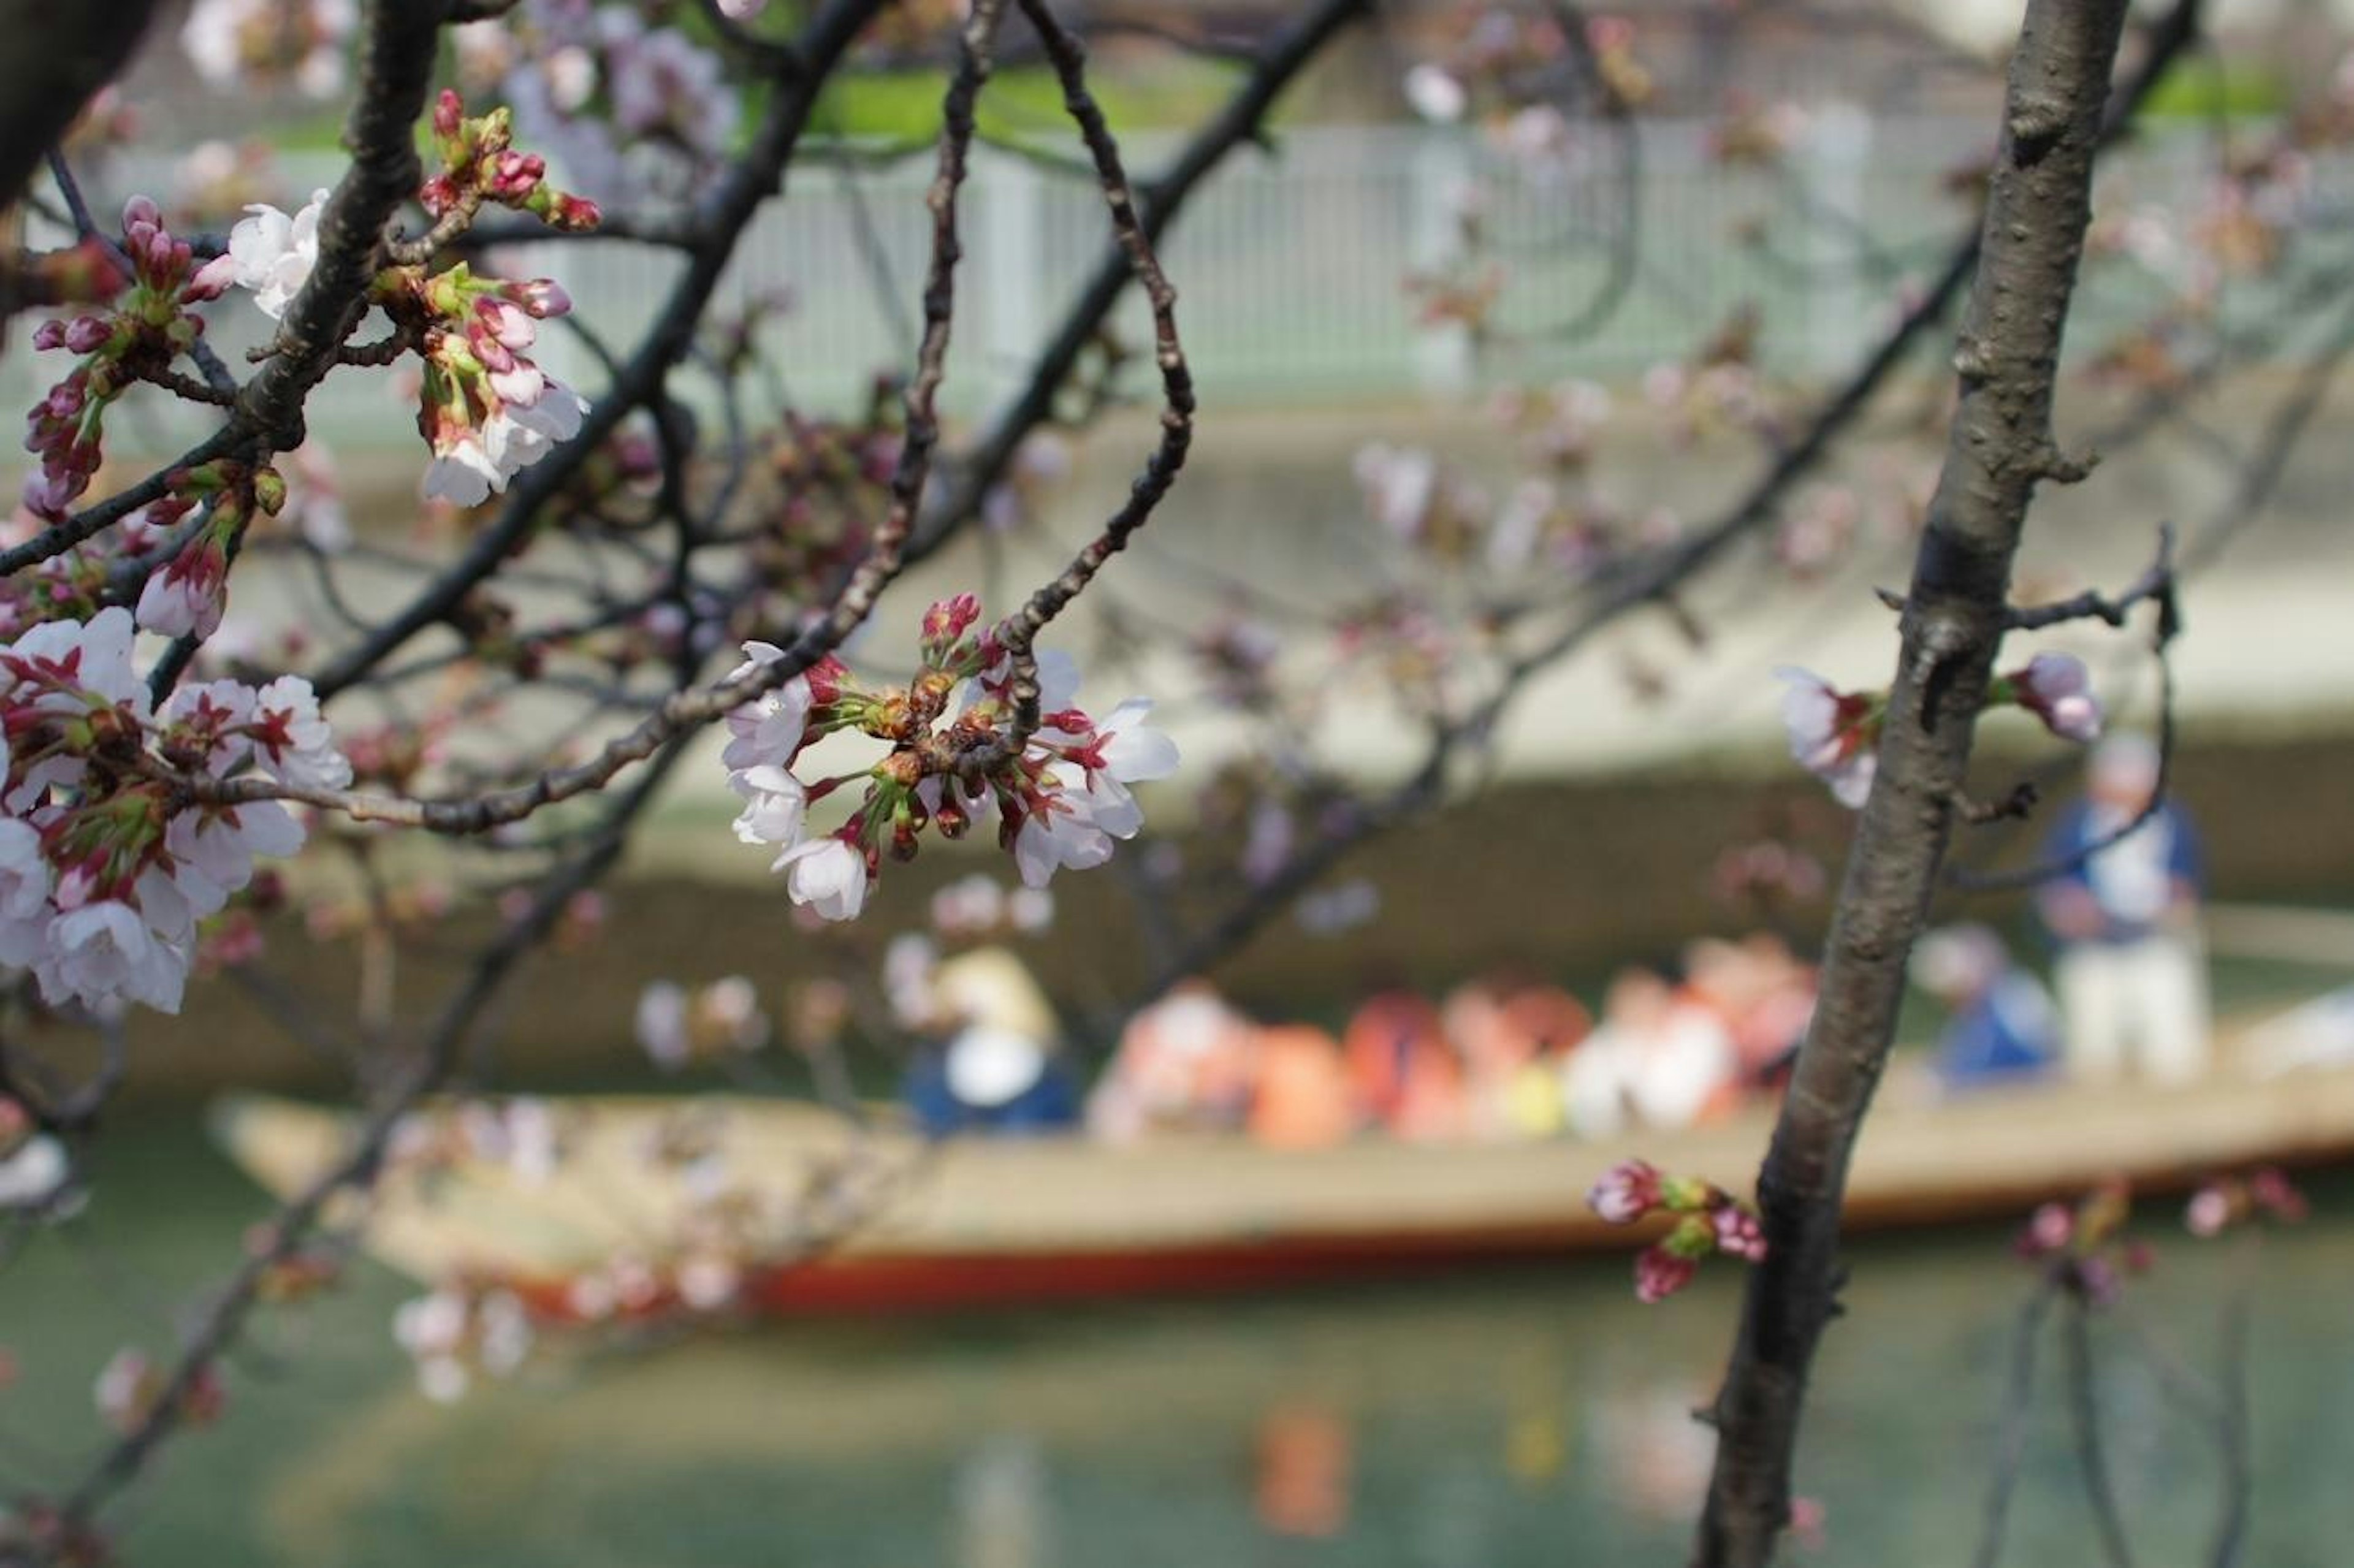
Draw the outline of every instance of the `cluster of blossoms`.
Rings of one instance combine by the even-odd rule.
[[[2131,1192],[2122,1178],[2102,1183],[2074,1205],[2053,1202],[2037,1207],[2012,1247],[2017,1256],[2044,1270],[2055,1284],[2093,1305],[2107,1305],[2121,1294],[2125,1276],[2146,1273],[2154,1260],[2147,1245],[2124,1234],[2131,1207]]]
[[[135,610],[139,628],[165,636],[208,638],[217,630],[226,608],[231,551],[256,513],[273,516],[283,507],[287,490],[283,479],[270,466],[249,468],[227,459],[173,473],[168,494],[142,511],[142,527],[150,530],[166,529],[200,504],[209,503],[208,514],[167,562],[149,573]]]
[[[636,1035],[641,1045],[657,1066],[673,1072],[697,1059],[756,1052],[768,1045],[773,1033],[770,1021],[760,1006],[756,985],[747,977],[732,974],[693,991],[671,980],[652,981],[641,994],[635,1015]]]
[[[409,1114],[396,1126],[387,1149],[390,1162],[409,1176],[423,1178],[471,1164],[498,1167],[526,1186],[543,1184],[556,1174],[576,1136],[576,1119],[546,1100],[527,1096],[499,1099],[466,1099],[452,1107]]]
[[[37,350],[66,350],[82,357],[74,369],[48,390],[28,413],[26,449],[40,461],[24,485],[26,507],[39,517],[58,520],[85,490],[102,460],[103,418],[108,406],[134,382],[164,375],[203,335],[204,323],[186,307],[219,297],[230,283],[234,264],[223,257],[197,266],[189,245],[169,233],[154,201],[134,196],[123,209],[123,247],[133,270],[128,290],[107,311],[43,323],[33,338]]]
[[[1836,800],[1851,809],[1861,808],[1870,794],[1887,703],[1885,693],[1840,691],[1808,671],[1787,666],[1775,673],[1789,685],[1783,697],[1782,715],[1793,759],[1828,783]],[[2019,669],[1997,676],[1989,685],[1985,706],[2016,705],[2033,715],[2053,736],[2087,744],[2101,736],[2105,715],[2084,662],[2073,654],[2044,652]]]
[[[180,33],[181,45],[201,78],[216,90],[234,90],[288,79],[307,97],[325,101],[342,92],[345,73],[344,49],[357,20],[355,0],[195,0]]]
[[[368,298],[392,320],[398,345],[416,351],[424,364],[418,427],[434,455],[422,484],[425,495],[464,506],[478,504],[579,430],[588,405],[578,394],[548,376],[524,352],[535,344],[538,322],[567,313],[570,299],[553,281],[480,278],[462,261],[436,272],[423,263],[387,267],[372,281]],[[441,167],[419,191],[419,200],[440,226],[463,227],[483,205],[507,206],[565,231],[592,228],[600,217],[594,204],[550,185],[542,158],[514,151],[508,111],[469,118],[456,94],[445,90],[436,103],[432,127]],[[263,313],[281,318],[316,265],[319,223],[327,195],[323,190],[293,215],[256,204],[231,231],[228,257],[237,282],[250,291]]]
[[[1627,1160],[1606,1171],[1589,1192],[1587,1203],[1596,1215],[1611,1224],[1633,1224],[1659,1213],[1677,1217],[1667,1235],[1639,1254],[1635,1267],[1636,1293],[1644,1303],[1655,1303],[1686,1287],[1697,1272],[1702,1259],[1720,1252],[1751,1263],[1763,1262],[1767,1249],[1755,1209],[1716,1185],[1699,1179],[1667,1177],[1645,1160]]]
[[[739,120],[738,96],[725,79],[721,58],[678,26],[652,25],[642,5],[583,4],[581,0],[524,0],[504,16],[455,29],[460,69],[467,83],[512,105],[528,137],[557,157],[571,179],[612,196],[688,195],[695,178],[723,156]],[[749,14],[735,0],[723,8]]]
[[[2215,1236],[2232,1225],[2265,1216],[2289,1224],[2303,1221],[2309,1213],[2309,1202],[2278,1167],[2264,1167],[2242,1177],[2222,1177],[2202,1184],[2190,1200],[2185,1212],[2186,1227],[2195,1235],[2204,1238]]]
[[[1108,860],[1115,840],[1133,838],[1143,823],[1129,784],[1167,778],[1179,765],[1174,743],[1145,724],[1150,703],[1130,698],[1098,721],[1076,705],[1079,674],[1069,659],[1049,652],[1036,657],[1041,723],[1015,755],[1004,743],[1015,725],[1015,662],[993,631],[971,635],[981,611],[972,594],[933,604],[924,617],[920,669],[907,686],[869,690],[831,657],[728,715],[731,738],[723,755],[731,786],[746,803],[734,826],[739,841],[777,847],[773,869],[788,874],[790,897],[829,921],[857,916],[886,849],[896,859],[913,859],[926,826],[956,840],[992,816],[1026,885],[1044,888],[1058,868],[1086,869]],[[890,754],[866,768],[807,781],[794,772],[806,747],[822,736],[847,730],[887,742]],[[809,805],[854,781],[866,787],[849,821],[832,832],[812,836],[805,821]],[[747,642],[748,660],[727,677],[737,682],[786,657],[772,643]]]
[[[448,1404],[461,1397],[477,1375],[504,1379],[520,1367],[530,1352],[535,1336],[526,1308],[519,1297],[503,1288],[478,1288],[461,1283],[447,1285],[402,1305],[394,1314],[394,1338],[414,1361],[420,1390],[432,1401]]]
[[[219,807],[188,801],[183,779],[229,779],[252,769],[287,785],[341,789],[351,778],[306,681],[288,675],[257,689],[228,680],[183,686],[157,710],[133,663],[133,622],[128,611],[111,607],[86,621],[56,621],[35,627],[0,652],[0,733],[5,733],[5,815],[0,815],[0,962],[31,970],[49,1004],[136,1002],[176,1012],[195,951],[197,922],[218,913],[254,878],[254,856],[292,854],[304,837],[301,824],[276,801]]]
[[[1496,149],[1509,155],[1531,158],[1557,155],[1571,139],[1569,121],[1542,90],[1548,78],[1568,67],[1573,56],[1572,40],[1562,20],[1548,13],[1527,13],[1478,3],[1462,7],[1448,35],[1456,41],[1445,58],[1411,66],[1401,81],[1401,92],[1416,113],[1432,123],[1456,124],[1476,108]],[[1624,16],[1600,16],[1585,19],[1576,52],[1590,61],[1607,92],[1620,104],[1638,106],[1653,94],[1652,78],[1635,54],[1635,26]]]

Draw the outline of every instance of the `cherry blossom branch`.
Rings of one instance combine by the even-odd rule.
[[[526,909],[480,955],[428,1033],[418,1056],[365,1117],[344,1157],[278,1211],[261,1232],[266,1243],[254,1248],[218,1290],[186,1336],[156,1398],[67,1495],[60,1512],[73,1531],[84,1529],[99,1507],[142,1475],[158,1449],[181,1425],[190,1393],[239,1338],[271,1272],[297,1255],[339,1193],[373,1185],[401,1120],[449,1077],[481,1017],[525,959],[548,938],[567,905],[618,863],[631,830],[685,748],[673,744],[627,793],[614,799],[603,831],[583,853],[548,873]]]
[[[2090,185],[2126,6],[2034,0],[2009,70],[2000,150],[1989,181],[1982,259],[1956,357],[1961,399],[1906,602],[1900,652],[1877,761],[1827,946],[1818,1002],[1757,1186],[1768,1255],[1751,1274],[1726,1379],[1712,1408],[1719,1450],[1693,1556],[1698,1568],[1765,1568],[1788,1520],[1791,1468],[1812,1359],[1837,1306],[1839,1223],[1848,1163],[1893,1034],[1911,943],[1923,924],[1955,820],[1975,728],[2003,631],[2009,572],[2035,487],[2065,468],[2051,428],[2059,348],[2090,214]]]
[[[907,550],[910,565],[927,558],[979,513],[989,492],[1002,479],[1023,442],[1039,427],[1052,422],[1055,400],[1135,276],[1130,256],[1117,243],[1109,248],[1035,359],[1021,391],[971,451],[962,455],[939,503],[928,509]],[[1372,0],[1320,0],[1270,43],[1255,69],[1217,115],[1201,129],[1165,172],[1141,187],[1138,228],[1146,244],[1157,245],[1204,180],[1241,144],[1261,139],[1267,117],[1283,92],[1347,26],[1372,14]]]
[[[1974,1568],[1998,1568],[2010,1504],[2026,1447],[2029,1409],[2034,1388],[2033,1374],[2038,1338],[2050,1308],[2062,1292],[2058,1277],[2046,1274],[2040,1276],[2020,1311],[2012,1334],[2010,1357],[1999,1423],[1999,1436],[1978,1544],[1973,1558]]]
[[[1014,718],[1010,733],[994,745],[966,756],[966,778],[978,779],[1005,758],[1020,755],[1039,726],[1039,683],[1032,652],[1036,635],[1087,588],[1105,563],[1143,526],[1174,482],[1190,447],[1195,402],[1190,373],[1175,323],[1176,293],[1163,271],[1139,216],[1115,139],[1085,82],[1083,47],[1055,17],[1044,0],[1020,0],[1064,89],[1066,109],[1080,128],[1108,207],[1114,239],[1150,304],[1164,398],[1161,440],[1123,503],[1056,578],[1038,588],[1021,610],[1000,624],[999,638],[1014,661]]]
[[[2148,601],[2158,608],[2149,648],[2158,673],[2157,769],[2148,799],[2125,822],[2090,839],[2070,853],[2009,871],[1984,872],[1957,867],[1948,871],[1946,881],[1956,889],[1975,893],[2031,888],[2080,871],[2093,858],[2140,831],[2166,805],[2176,746],[2176,716],[2170,650],[2182,627],[2174,563],[2175,531],[2170,524],[2161,525],[2158,559],[2123,593],[2113,598],[2090,591],[2051,605],[2009,610],[2006,619],[2011,630],[2037,630],[2074,620],[2096,620],[2113,627],[2123,627],[2135,606]],[[2033,786],[2021,785],[2025,799],[2019,816],[2033,804]]]
[[[317,225],[317,260],[283,314],[273,345],[280,351],[257,372],[239,397],[236,423],[272,450],[289,450],[303,440],[302,406],[310,391],[334,367],[335,356],[366,308],[367,286],[378,265],[387,227],[400,207],[414,196],[422,177],[415,131],[426,107],[447,0],[375,0],[366,9],[358,68],[359,89],[343,134],[352,163],[332,191]]]
[[[495,521],[479,535],[471,548],[415,598],[354,646],[341,652],[313,678],[323,701],[358,681],[416,634],[449,620],[471,594],[506,562],[573,475],[629,416],[655,397],[673,366],[684,356],[741,236],[764,201],[779,193],[822,84],[868,20],[880,9],[881,0],[832,0],[811,22],[799,46],[809,69],[773,93],[766,113],[744,154],[713,190],[695,217],[690,262],[634,354],[585,417],[576,437],[519,477]]]
[[[2071,1425],[2080,1471],[2109,1568],[2135,1568],[2136,1562],[2108,1467],[2098,1405],[2096,1367],[2091,1336],[2089,1302],[2080,1297],[2070,1298],[2064,1316],[2067,1389]]]

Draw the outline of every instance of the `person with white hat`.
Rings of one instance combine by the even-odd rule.
[[[2118,734],[2092,755],[2086,799],[2062,817],[2046,850],[2070,868],[2046,884],[2039,895],[2039,913],[2060,948],[2056,968],[2069,1070],[2085,1081],[2114,1081],[2133,1067],[2159,1082],[2186,1082],[2204,1073],[2210,1059],[2210,1008],[2204,950],[2199,927],[2200,862],[2197,837],[2186,814],[2169,801],[2150,805],[2160,780],[2160,757],[2154,744],[2138,736]],[[2148,815],[2115,844],[2104,842],[2147,811]]]

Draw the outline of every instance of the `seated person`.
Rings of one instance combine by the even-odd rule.
[[[1447,999],[1441,1013],[1445,1033],[1466,1069],[1467,1125],[1473,1137],[1490,1138],[1545,1136],[1561,1130],[1560,1064],[1562,1055],[1586,1035],[1591,1020],[1580,1002],[1555,988],[1526,983],[1506,975],[1460,985]]]
[[[1327,1032],[1309,1024],[1268,1026],[1260,1030],[1257,1044],[1258,1075],[1247,1125],[1252,1138],[1272,1147],[1292,1149],[1325,1148],[1349,1138],[1358,1121],[1351,1083],[1339,1045]]]
[[[1736,941],[1704,938],[1687,946],[1683,956],[1689,993],[1717,1012],[1731,1036],[1739,1065],[1739,1082],[1744,1088],[1767,1088],[1786,1079],[1791,1057],[1810,1019],[1816,996],[1813,969],[1797,959],[1778,935],[1761,931]]]
[[[960,1132],[1029,1133],[1066,1128],[1079,1120],[1076,1078],[1058,1047],[1060,1030],[1051,1006],[1020,960],[1003,948],[984,948],[941,963],[932,977],[937,1015],[956,1031],[944,1044],[921,1052],[910,1069],[902,1093],[926,1134],[939,1138]]]
[[[1583,1138],[1613,1136],[1632,1121],[1651,1128],[1672,1128],[1691,1125],[1723,1103],[1734,1081],[1736,1065],[1731,1034],[1711,1009],[1681,991],[1660,973],[1638,967],[1623,969],[1608,988],[1601,1025],[1567,1059],[1562,1080],[1569,1125]]]
[[[1946,1090],[2031,1078],[2046,1073],[2054,1060],[2059,1027],[2057,1012],[2042,985],[2031,975],[2014,967],[2000,939],[1988,928],[1973,923],[1928,933],[1917,943],[1909,969],[1914,983],[1946,1005],[1951,1014],[1935,1052],[1933,1071]]]
[[[1437,1012],[1422,996],[1395,989],[1378,991],[1361,1005],[1349,1022],[1342,1043],[1347,1067],[1360,1112],[1368,1120],[1406,1139],[1441,1139],[1460,1136],[1466,1122],[1461,1067],[1447,1042]]]
[[[1158,1131],[1227,1130],[1241,1127],[1248,1108],[1256,1070],[1257,1029],[1251,1021],[1228,1004],[1206,980],[1189,980],[1173,988],[1166,997],[1135,1014],[1122,1033],[1116,1054],[1087,1099],[1087,1120],[1091,1132],[1112,1140],[1126,1140]]]

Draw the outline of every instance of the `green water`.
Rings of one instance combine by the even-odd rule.
[[[1306,1564],[1457,1568],[1681,1563],[1691,1497],[1709,1456],[1705,1436],[1682,1418],[1717,1371],[1734,1298],[1730,1268],[1659,1309],[1633,1303],[1621,1260],[1592,1260],[1434,1282],[1209,1304],[1149,1304],[939,1319],[765,1326],[633,1351],[546,1351],[521,1377],[445,1409],[417,1395],[386,1324],[408,1287],[368,1265],[324,1300],[273,1312],[230,1376],[230,1418],[172,1447],[158,1476],[111,1517],[133,1564],[796,1565],[826,1568]],[[1828,1342],[1800,1480],[1829,1509],[1828,1542],[1792,1561],[1874,1567],[1968,1563],[1981,1506],[2009,1325],[2025,1282],[1996,1232],[1859,1245],[1849,1315]],[[89,1393],[97,1366],[122,1342],[167,1343],[170,1304],[215,1275],[262,1204],[201,1142],[191,1112],[113,1128],[96,1202],[74,1228],[39,1238],[0,1276],[0,1339],[21,1364],[0,1400],[0,1478],[11,1491],[63,1478],[103,1440]],[[2344,1457],[2354,1449],[2354,1372],[2344,1286],[2354,1260],[2354,1184],[2325,1187],[2320,1218],[2264,1244],[2253,1362],[2256,1484],[2253,1565],[2341,1564],[2354,1522]],[[2100,1333],[2110,1447],[2146,1564],[2200,1563],[2219,1491],[2213,1446],[2114,1321]],[[2135,1294],[2146,1323],[2191,1362],[2212,1359],[2217,1316],[2244,1255],[2181,1237],[2171,1204],[2144,1216],[2162,1261]],[[2008,1558],[2015,1565],[2097,1562],[2056,1387],[2039,1400]],[[1259,1517],[1264,1459],[1304,1431],[1328,1510],[1324,1537],[1279,1533]]]

